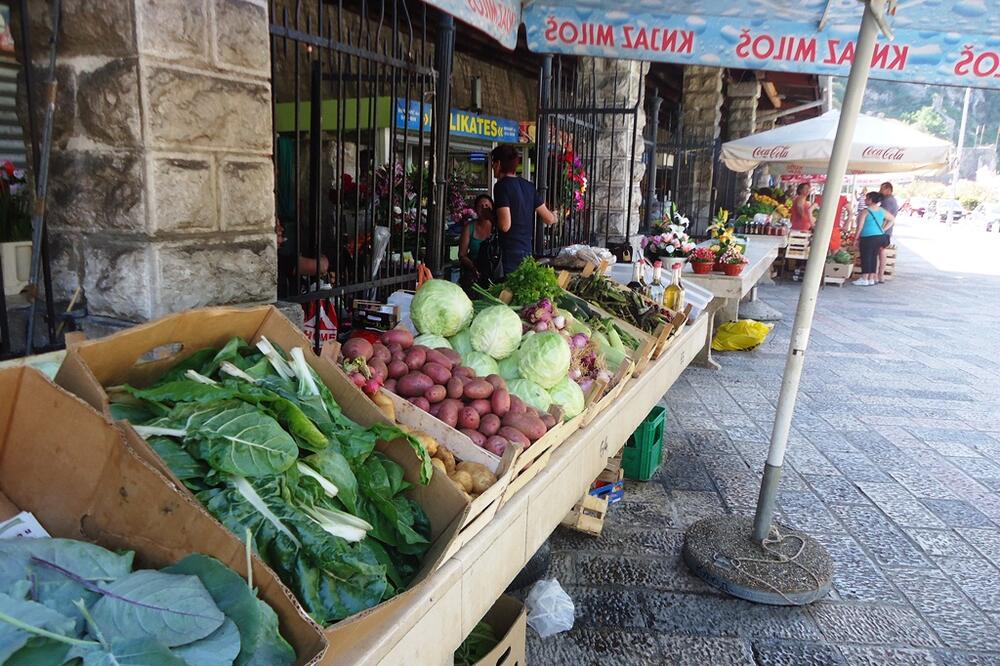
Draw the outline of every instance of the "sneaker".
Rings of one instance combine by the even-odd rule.
[[[871,286],[874,282],[861,278],[853,281],[852,284],[856,286]]]

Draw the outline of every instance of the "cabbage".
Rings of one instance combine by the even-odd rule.
[[[450,338],[449,341],[453,350],[464,356],[465,354],[474,350],[471,343],[470,334],[468,329],[463,329]]]
[[[578,415],[583,411],[585,404],[585,397],[583,391],[578,384],[567,376],[549,390],[549,394],[553,403],[559,405],[564,410],[564,420],[568,420]]]
[[[485,377],[491,374],[499,374],[499,369],[496,361],[487,354],[476,351],[472,351],[462,355],[463,365],[474,370],[478,377]]]
[[[442,336],[431,334],[423,334],[416,337],[413,344],[418,345],[422,345],[432,349],[441,348],[446,348],[451,349],[452,347],[448,340]]]
[[[419,333],[439,335],[447,337],[455,334],[471,322],[473,314],[473,306],[471,301],[459,286],[447,280],[433,279],[423,284],[417,291],[411,303],[410,310],[411,318]]]
[[[551,399],[549,393],[539,385],[527,379],[516,379],[508,382],[508,389],[509,393],[518,397],[527,405],[533,407],[542,413],[547,412],[551,403]]]
[[[508,357],[517,349],[521,342],[522,324],[519,315],[512,309],[504,305],[496,305],[484,309],[476,315],[469,329],[472,347],[477,351],[485,353],[498,360]]]
[[[568,343],[559,333],[548,331],[535,334],[524,341],[519,351],[519,369],[521,376],[534,382],[543,388],[547,389],[553,387],[560,381],[568,376],[571,360],[571,353]]]
[[[499,361],[498,366],[499,370],[498,374],[509,382],[509,381],[520,378],[520,374],[518,366],[519,358],[519,353],[516,351],[506,358]]]

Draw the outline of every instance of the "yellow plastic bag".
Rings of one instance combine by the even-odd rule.
[[[712,342],[712,351],[743,351],[752,349],[764,343],[773,326],[753,320],[739,320],[739,321],[722,324],[715,333]]]

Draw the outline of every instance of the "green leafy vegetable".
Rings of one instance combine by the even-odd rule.
[[[500,360],[509,356],[517,349],[521,342],[522,330],[522,324],[520,316],[512,309],[504,305],[487,307],[476,315],[469,329],[471,345],[476,351],[485,353],[495,359]]]
[[[478,377],[486,377],[491,374],[499,374],[499,367],[496,360],[487,353],[476,351],[470,351],[462,356],[463,364],[473,370]]]
[[[414,325],[420,333],[449,337],[469,325],[473,315],[473,304],[460,286],[447,280],[433,279],[424,283],[417,291],[411,303],[410,312]]]
[[[521,376],[534,382],[543,388],[547,389],[552,387],[567,376],[572,359],[572,353],[565,338],[558,333],[550,331],[535,334],[525,339],[519,351],[519,370]]]
[[[504,282],[493,286],[490,291],[494,296],[499,295],[505,288],[513,293],[512,305],[517,307],[535,303],[544,298],[554,299],[562,293],[554,270],[549,266],[543,266],[529,256],[513,272],[506,276]]]
[[[485,657],[499,642],[492,627],[484,621],[480,621],[454,654],[454,666],[473,666]]]
[[[517,396],[526,404],[541,412],[546,412],[551,404],[551,398],[548,392],[536,383],[527,379],[516,379],[508,382],[508,389],[511,394]]]

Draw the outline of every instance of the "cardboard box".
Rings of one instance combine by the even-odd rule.
[[[87,405],[54,385],[39,372],[27,367],[0,371],[0,520],[6,520],[22,510],[30,511],[52,536],[93,542],[110,549],[135,550],[138,566],[162,568],[193,552],[209,554],[246,577],[245,546],[194,501],[178,492],[171,483],[123,445],[121,432]],[[294,646],[300,664],[317,663],[327,647],[324,637],[273,573],[254,556],[252,577],[261,597],[278,613],[282,635]]]
[[[495,633],[500,639],[498,644],[482,659],[476,662],[475,666],[526,666],[526,611],[524,605],[516,599],[506,595],[502,595],[487,613],[483,619],[493,628]]]
[[[306,337],[273,306],[261,306],[247,309],[225,307],[186,311],[126,330],[102,339],[83,342],[71,347],[56,378],[58,383],[108,415],[109,401],[104,387],[126,383],[142,387],[153,383],[167,370],[197,351],[206,348],[220,348],[235,335],[253,344],[263,335],[286,350],[301,346],[306,360],[331,391],[346,416],[363,426],[389,422],[370,400],[357,390],[344,374],[314,354]],[[426,487],[419,484],[419,462],[407,441],[401,439],[391,442],[379,442],[378,449],[404,468],[406,480],[414,486],[407,494],[425,509],[432,526],[432,545],[425,557],[423,566],[407,591],[373,608],[326,628],[331,647],[328,659],[344,641],[344,635],[351,632],[359,636],[368,631],[377,631],[381,608],[403,602],[430,574],[444,563],[466,517],[468,502],[446,477],[435,475]],[[127,423],[122,423],[127,442],[145,459],[171,478],[170,470]]]

